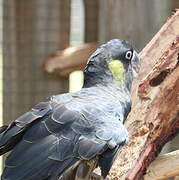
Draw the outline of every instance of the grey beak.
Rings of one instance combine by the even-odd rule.
[[[133,53],[132,61],[131,59],[132,68],[132,72],[134,77],[136,77],[138,75],[139,69],[139,63],[140,59],[138,54],[135,50]]]

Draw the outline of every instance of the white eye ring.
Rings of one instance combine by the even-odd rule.
[[[125,55],[125,58],[129,60],[131,59],[133,54],[132,51],[127,51]]]

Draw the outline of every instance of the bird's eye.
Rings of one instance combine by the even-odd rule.
[[[132,58],[132,53],[133,55],[132,51],[127,51],[125,55],[125,58],[129,60]]]

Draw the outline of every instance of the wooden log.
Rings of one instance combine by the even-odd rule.
[[[161,180],[176,176],[177,175],[179,175],[179,150],[172,152],[167,154],[161,155],[160,156],[156,158],[156,160],[151,163],[146,172],[146,175],[144,176],[144,180]]]
[[[179,131],[179,109],[178,107],[179,103],[178,99],[179,85],[179,9],[166,23],[140,54],[141,60],[141,68],[139,76],[134,85],[133,98],[133,105],[132,110],[125,124],[127,126],[130,136],[130,140],[127,146],[123,147],[110,173],[109,179],[132,180],[140,180],[145,172],[148,166],[155,158],[158,155],[165,143],[172,139]]]
[[[68,76],[69,74],[70,73],[76,70],[83,69],[86,64],[88,57],[95,51],[97,47],[97,43],[95,42],[93,43],[88,43],[81,45],[73,47],[66,48],[65,50],[59,51],[54,52],[56,53],[51,53],[44,61],[43,67],[44,71],[50,74],[56,74],[62,76]]]

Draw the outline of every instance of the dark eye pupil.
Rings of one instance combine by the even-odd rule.
[[[126,54],[126,58],[129,59],[131,59],[132,55],[132,52],[130,51],[129,50]]]

